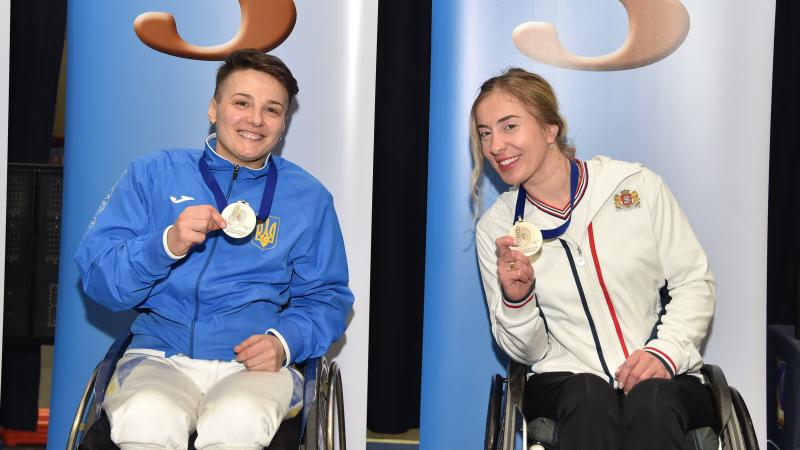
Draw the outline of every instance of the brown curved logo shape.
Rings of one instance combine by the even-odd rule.
[[[614,52],[601,56],[589,57],[572,54],[561,46],[554,24],[542,22],[529,22],[519,25],[513,32],[513,40],[518,49],[529,58],[547,64],[564,68],[591,71],[610,71],[632,69],[652,64],[667,57],[681,45],[688,34],[690,21],[688,12],[680,0],[620,0],[627,12],[629,23],[628,34],[623,44]]]
[[[220,45],[207,47],[192,45],[183,40],[178,33],[175,19],[171,14],[163,12],[149,12],[139,15],[134,22],[134,31],[143,43],[160,52],[183,58],[202,60],[223,60],[233,51],[243,48],[255,48],[267,52],[277,47],[290,35],[296,20],[296,8],[293,0],[239,0],[241,15],[241,23],[237,34],[227,42]]]

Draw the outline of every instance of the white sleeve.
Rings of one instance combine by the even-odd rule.
[[[703,365],[699,350],[702,341],[706,335],[715,308],[715,286],[706,255],[680,206],[662,179],[651,171],[644,169],[644,190],[657,242],[660,261],[664,270],[671,299],[664,310],[655,337],[647,343],[644,349],[662,360],[668,368],[672,369],[673,375],[696,371]]]
[[[549,340],[543,320],[540,314],[534,292],[520,301],[514,301],[504,298],[497,272],[497,261],[495,240],[506,232],[501,230],[502,225],[493,225],[489,216],[493,210],[489,210],[478,224],[476,231],[476,246],[480,271],[489,312],[492,332],[498,345],[514,360],[530,365],[542,359],[547,352]]]

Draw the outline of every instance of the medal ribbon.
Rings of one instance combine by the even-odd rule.
[[[267,165],[267,173],[265,185],[257,218],[258,222],[264,222],[269,216],[275,193],[278,175],[278,171],[273,161],[273,158],[269,157]],[[199,163],[199,167],[202,177],[206,184],[212,192],[214,196],[220,213],[228,204],[228,200],[214,177],[205,159],[204,155],[201,155]]]
[[[579,172],[577,164],[574,160],[570,160],[570,209],[569,214],[566,220],[563,224],[556,228],[548,230],[541,230],[542,236],[545,240],[555,238],[563,234],[568,228],[570,224],[578,182]],[[519,187],[514,219],[514,223],[523,220],[527,193],[521,183]]]

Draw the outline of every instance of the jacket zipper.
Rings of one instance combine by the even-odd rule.
[[[569,244],[563,237],[558,239],[564,249],[568,262],[569,268],[572,274],[578,294],[580,298],[582,307],[589,327],[600,364],[603,371],[606,375],[609,383],[612,387],[614,383],[613,378],[607,364],[597,327],[591,314],[585,290],[581,281],[581,277],[578,272],[578,268],[575,263]],[[572,245],[578,246],[573,242]]]
[[[584,255],[580,244],[565,237],[569,245],[574,246],[577,252],[577,256],[574,261],[575,265],[580,267],[579,271],[586,276],[586,280],[594,280],[583,287],[591,293],[591,298],[602,298],[612,319],[614,337],[618,338],[620,344],[624,359],[627,359],[628,353],[624,343],[613,306],[606,298],[603,288],[603,284],[600,280],[600,276],[594,268],[593,259],[590,261],[586,258],[593,258],[596,256]],[[587,265],[592,267],[586,267]]]
[[[586,262],[586,261],[581,248],[579,244],[575,244],[578,255],[578,257],[575,262],[578,266],[584,266]]]
[[[205,272],[207,269],[214,254],[218,240],[215,238],[211,244],[208,257],[204,265],[199,273],[195,287],[195,303],[194,316],[191,324],[190,345],[190,358],[194,358],[194,348],[195,326],[199,316],[199,309],[200,305],[199,296],[199,292],[200,284]],[[234,165],[233,173],[225,197],[228,200],[232,191],[233,185],[237,179],[240,167],[239,165]]]

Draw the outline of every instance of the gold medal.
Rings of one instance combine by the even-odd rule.
[[[531,223],[523,221],[519,221],[514,224],[508,234],[510,236],[518,240],[519,245],[510,247],[513,250],[522,252],[524,254],[530,259],[540,251],[542,245],[543,239],[541,231]]]
[[[256,223],[256,214],[246,201],[238,201],[228,205],[221,214],[227,223],[227,227],[222,230],[231,238],[243,238],[249,236],[254,230]]]

